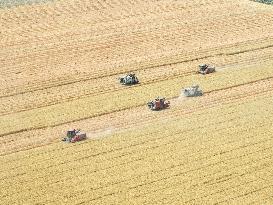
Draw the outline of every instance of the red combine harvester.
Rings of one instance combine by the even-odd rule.
[[[68,130],[67,133],[66,137],[62,139],[62,141],[74,143],[80,141],[85,140],[86,138],[86,133],[79,130],[74,129],[72,130]]]
[[[164,109],[169,107],[170,106],[170,102],[165,100],[165,98],[161,97],[162,98],[158,97],[156,99],[147,103],[147,104],[149,108],[150,109],[154,111],[156,111]]]
[[[201,64],[200,66],[199,64],[199,69],[197,73],[203,74],[204,75],[215,72],[216,71],[214,66],[206,64]]]

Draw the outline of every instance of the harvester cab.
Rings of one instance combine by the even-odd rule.
[[[166,101],[164,97],[157,97],[156,99],[147,103],[149,109],[153,110],[155,111],[164,109],[169,107],[170,103],[169,101]]]
[[[205,71],[207,69],[208,65],[206,64],[200,64],[199,67],[200,71]]]
[[[188,87],[183,89],[182,92],[185,97],[191,97],[202,96],[203,94],[203,92],[200,88],[199,90],[199,85],[194,85],[190,87]]]
[[[72,130],[68,130],[67,133],[67,137],[70,138],[74,137],[76,134],[76,132],[80,131],[78,130],[74,129]]]
[[[132,73],[128,74],[124,76],[119,78],[121,84],[126,85],[131,85],[138,84],[139,82],[139,81],[136,75]]]
[[[215,72],[216,71],[214,66],[206,64],[200,64],[199,67],[199,69],[197,73],[203,74],[203,75]]]

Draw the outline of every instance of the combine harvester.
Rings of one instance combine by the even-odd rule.
[[[212,73],[216,71],[215,66],[210,65],[206,64],[203,64],[199,65],[199,71],[198,69],[197,73],[205,75],[211,73]]]
[[[124,85],[131,85],[138,84],[139,82],[139,81],[135,74],[129,73],[131,74],[128,74],[124,76],[119,78],[121,84]]]
[[[158,97],[156,99],[147,103],[149,109],[154,110],[152,111],[156,111],[168,108],[170,106],[170,102],[165,100],[165,98],[161,97],[162,98]]]
[[[62,139],[62,141],[69,142],[69,143],[73,143],[87,139],[86,138],[86,133],[79,130],[74,129],[72,130],[68,130],[67,133],[66,137]]]
[[[203,94],[203,92],[200,88],[199,90],[199,85],[193,85],[193,86],[185,88],[182,90],[182,94],[186,97],[193,97],[202,96]]]

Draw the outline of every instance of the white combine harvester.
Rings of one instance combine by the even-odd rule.
[[[124,85],[131,85],[138,84],[139,82],[139,81],[136,75],[132,73],[126,75],[124,76],[119,78],[120,83]]]
[[[199,85],[193,85],[193,86],[185,88],[182,90],[182,94],[186,97],[191,97],[202,96],[203,94],[203,92],[200,88],[199,90]]]

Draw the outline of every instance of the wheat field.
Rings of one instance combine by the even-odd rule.
[[[0,173],[0,204],[106,204],[133,204],[137,205],[148,204],[215,204],[246,204],[273,205],[273,13],[273,6],[246,0],[147,0],[55,0],[49,1],[0,1]],[[61,141],[68,128],[79,128],[87,132],[87,140],[69,144]],[[157,96],[164,96],[171,102],[170,108],[159,112],[151,112],[145,104]],[[196,98],[180,98],[181,89],[197,83],[204,90],[204,95]],[[117,79],[128,72],[134,72],[140,80],[140,84],[128,87],[120,85]],[[216,66],[216,73],[203,76],[196,74],[199,63],[208,63]]]

